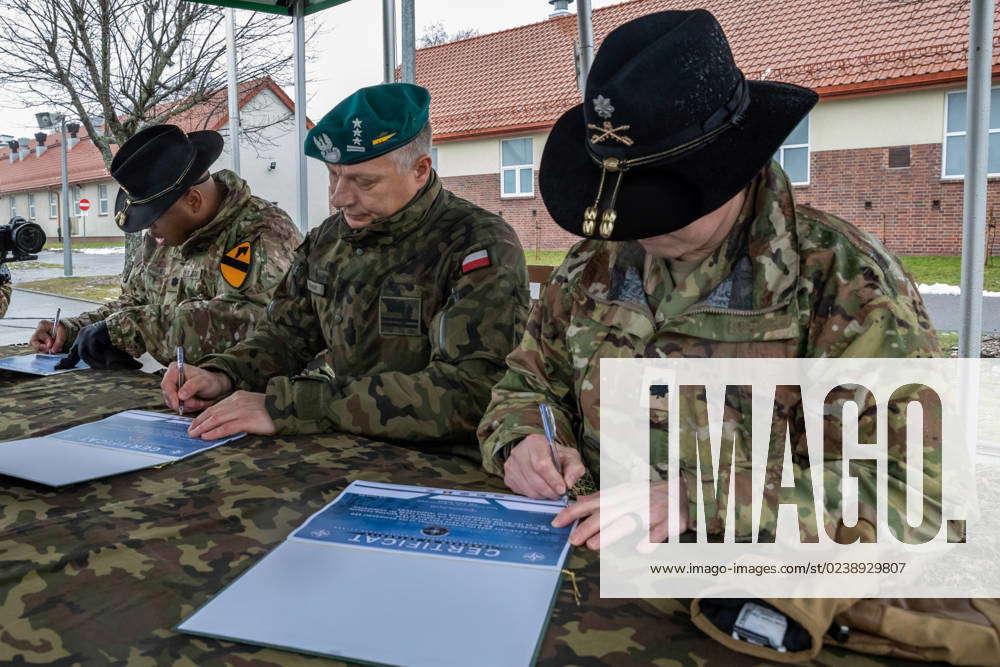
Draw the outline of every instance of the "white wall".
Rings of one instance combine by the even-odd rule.
[[[948,88],[886,94],[820,102],[811,113],[811,152],[938,143],[943,141],[944,104],[946,92],[962,88]]]
[[[294,115],[271,90],[264,90],[241,109],[241,122],[244,128],[251,128],[241,135],[240,148],[241,175],[248,183],[253,194],[275,203],[291,217],[297,226],[296,168],[298,156],[302,149],[297,143],[294,122]],[[328,172],[323,162],[307,157],[308,205],[309,228],[317,227],[329,214]],[[212,167],[212,171],[232,168],[228,124],[219,129],[226,140],[224,152]],[[276,163],[273,170],[269,169],[270,162]]]
[[[435,145],[438,151],[438,174],[442,177],[449,177],[495,173],[500,173],[500,143],[502,139],[532,137],[533,157],[535,169],[539,168],[542,153],[548,134],[547,132],[536,132],[499,137],[440,143]]]

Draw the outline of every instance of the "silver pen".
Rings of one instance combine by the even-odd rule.
[[[178,369],[178,393],[185,381],[184,378],[184,366],[185,362],[184,357],[184,349],[181,345],[176,348],[176,358]],[[178,414],[183,416],[184,408],[184,402],[178,396]]]
[[[556,428],[554,416],[550,407],[544,403],[539,403],[539,410],[543,427],[554,465],[561,478],[563,473],[560,461],[556,451],[555,441],[556,435]],[[568,496],[563,493],[562,500],[567,500]]]
[[[50,351],[54,348],[57,338],[58,334],[58,327],[60,322],[61,308],[57,308],[55,317],[51,332],[52,339],[52,343],[50,345]]]

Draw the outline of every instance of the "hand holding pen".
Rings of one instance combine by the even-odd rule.
[[[178,379],[177,386],[178,392],[185,382],[185,370],[184,366],[185,362],[184,355],[184,349],[181,345],[176,348],[176,359],[178,371]],[[179,399],[178,402],[178,414],[183,416],[184,410],[184,401]]]

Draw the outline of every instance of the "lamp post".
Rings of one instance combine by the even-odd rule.
[[[40,129],[53,129],[56,123],[59,123],[60,137],[61,167],[61,198],[62,202],[60,214],[60,225],[62,230],[63,244],[64,276],[71,277],[73,273],[72,260],[71,235],[69,220],[69,196],[67,158],[67,140],[65,115],[60,113],[44,112],[35,115]]]

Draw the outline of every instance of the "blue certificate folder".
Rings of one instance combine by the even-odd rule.
[[[86,363],[81,361],[73,368],[56,370],[55,366],[68,354],[31,354],[25,355],[0,358],[0,370],[5,370],[44,376],[53,375],[91,368]]]
[[[226,438],[208,441],[189,437],[186,433],[192,418],[130,409],[99,421],[85,424],[45,436],[0,443],[0,474],[11,476],[52,486],[60,486],[171,463],[241,437],[242,433]]]
[[[543,636],[569,548],[570,527],[554,529],[549,522],[564,505],[561,501],[532,500],[512,495],[355,481],[257,564],[177,627],[182,632],[361,662],[421,666],[492,666],[531,665]]]

